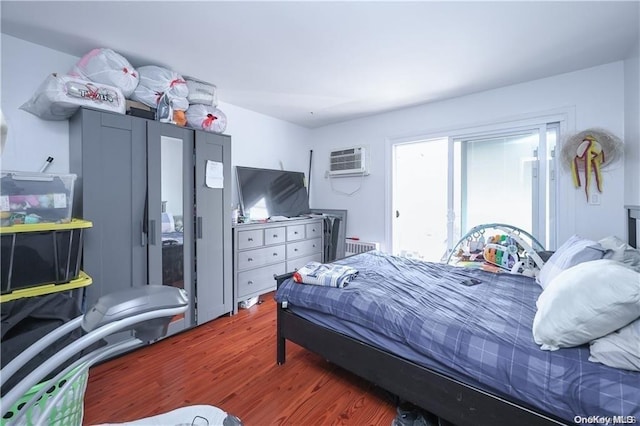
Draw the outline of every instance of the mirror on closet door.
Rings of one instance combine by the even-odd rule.
[[[184,189],[183,166],[184,162],[183,153],[184,148],[182,139],[161,136],[161,203],[162,269],[162,284],[185,289],[184,282],[184,234],[183,223]]]

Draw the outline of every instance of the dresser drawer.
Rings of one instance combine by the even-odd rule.
[[[320,238],[310,240],[306,240],[287,244],[287,259],[290,259],[309,255],[322,252],[321,242]]]
[[[255,229],[257,230],[238,231],[238,239],[236,247],[241,250],[244,249],[256,247],[259,247],[263,245],[263,229]]]
[[[286,227],[277,227],[275,228],[266,228],[264,231],[264,237],[265,245],[268,245],[280,243],[284,243],[286,235]]]
[[[247,271],[238,273],[238,298],[245,297],[253,293],[260,292],[265,292],[273,290],[276,286],[276,282],[274,279],[274,275],[280,275],[286,273],[285,264],[286,263],[282,262],[281,263]]]
[[[258,267],[273,263],[280,262],[285,260],[285,245],[278,245],[280,246],[267,247],[259,249],[238,252],[238,270],[241,270]]]
[[[322,231],[322,224],[320,223],[316,223],[312,224],[307,224],[305,225],[306,231],[306,238],[314,238],[321,237]]]
[[[321,262],[322,255],[321,253],[317,253],[312,255],[298,258],[287,261],[287,265],[286,270],[288,272],[292,272],[301,268],[309,262],[315,261],[316,262]]]
[[[305,238],[305,225],[290,225],[292,226],[287,226],[286,230],[287,234],[287,241],[293,241],[303,239]]]

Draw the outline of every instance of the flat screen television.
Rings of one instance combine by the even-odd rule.
[[[275,216],[281,216],[292,217],[310,213],[308,195],[305,183],[304,173],[300,172],[266,169],[236,166],[236,171],[240,203],[243,215],[253,220],[260,220]]]

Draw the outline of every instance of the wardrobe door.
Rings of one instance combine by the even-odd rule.
[[[194,325],[194,303],[195,297],[193,273],[194,268],[193,257],[194,214],[193,201],[194,197],[193,186],[193,147],[194,141],[193,130],[153,121],[148,121],[147,126],[147,162],[148,182],[147,207],[149,284],[160,285],[167,285],[185,289],[188,294],[191,306],[184,315],[173,319],[169,327],[169,334],[183,330]]]
[[[201,324],[232,311],[232,278],[231,211],[231,137],[224,135],[195,131],[195,192],[196,222],[196,281],[197,303],[197,323]]]
[[[94,225],[84,233],[83,258],[83,269],[94,282],[86,288],[84,308],[89,308],[103,295],[147,283],[147,255],[143,233],[144,200],[146,184],[146,124],[145,120],[117,114],[81,109],[70,121],[70,171],[79,175],[76,183],[73,216],[91,221]]]

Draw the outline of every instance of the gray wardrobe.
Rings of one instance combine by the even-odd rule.
[[[233,310],[232,279],[231,221],[230,215],[231,141],[229,136],[209,133],[145,119],[82,108],[70,121],[70,171],[77,174],[73,216],[92,221],[94,226],[84,234],[83,269],[94,280],[85,292],[85,307],[89,307],[102,295],[129,287],[150,284],[170,285],[184,288],[190,296],[191,306],[183,318],[176,318],[170,325],[169,334],[206,322]]]

